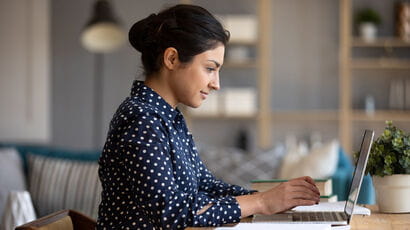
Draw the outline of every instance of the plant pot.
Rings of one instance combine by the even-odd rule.
[[[367,42],[373,42],[376,40],[377,34],[377,28],[375,24],[371,23],[361,23],[359,26],[359,32],[362,39]]]
[[[394,175],[381,177],[377,176],[373,176],[373,183],[375,187],[376,193],[376,198],[379,209],[380,212],[393,213],[403,213],[410,212],[410,174],[396,174]]]

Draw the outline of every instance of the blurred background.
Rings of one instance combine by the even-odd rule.
[[[398,1],[354,1],[347,11],[349,32],[343,32],[342,1],[313,0],[306,1],[288,0],[271,0],[261,10],[261,1],[232,0],[216,1],[198,1],[189,1],[203,6],[226,21],[232,34],[232,44],[227,47],[226,63],[221,73],[222,91],[201,111],[186,111],[187,120],[198,143],[215,146],[239,146],[245,141],[244,147],[250,150],[262,148],[266,149],[284,141],[288,135],[303,140],[319,139],[323,141],[340,138],[349,150],[358,148],[363,128],[372,128],[380,131],[384,126],[384,120],[390,119],[408,126],[410,119],[407,112],[410,102],[404,100],[401,108],[392,107],[390,91],[395,80],[405,81],[409,75],[407,61],[402,67],[370,66],[356,69],[342,50],[348,50],[351,56],[365,57],[363,62],[386,58],[409,57],[408,43],[385,45],[387,39],[397,37],[396,8]],[[93,1],[14,1],[2,0],[1,5],[1,89],[0,141],[40,143],[78,149],[100,149],[104,142],[110,120],[117,107],[128,94],[134,79],[143,79],[139,55],[127,42],[116,49],[102,54],[87,51],[81,43],[82,34],[93,13]],[[111,0],[112,9],[125,34],[133,23],[179,1],[143,1]],[[357,12],[364,8],[372,8],[379,14],[381,22],[378,26],[376,46],[358,42],[358,27],[354,19]],[[406,114],[396,119],[397,114]],[[349,79],[346,85],[343,79]]]

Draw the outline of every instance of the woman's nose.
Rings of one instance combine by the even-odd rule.
[[[217,71],[216,76],[210,83],[210,87],[214,90],[219,90],[220,88],[219,75],[219,71],[218,73]]]

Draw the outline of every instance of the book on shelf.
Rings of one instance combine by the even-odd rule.
[[[404,91],[405,97],[405,108],[403,109],[410,110],[410,79],[406,79],[405,82],[405,93]]]
[[[289,180],[283,179],[271,179],[269,180],[252,180],[251,183],[251,188],[255,190],[261,191],[265,191],[274,187],[280,184],[281,183],[288,181]],[[332,180],[330,179],[314,179],[315,183],[318,188],[321,195],[322,196],[331,196],[333,195],[332,186]],[[337,196],[336,199],[337,201]]]
[[[331,194],[333,195],[328,195],[322,196],[321,194],[320,198],[320,202],[337,202],[338,200],[338,198],[336,194]]]
[[[389,105],[390,109],[401,110],[403,110],[405,107],[405,81],[402,79],[393,79],[390,84],[389,101]]]

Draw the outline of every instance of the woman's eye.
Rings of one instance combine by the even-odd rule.
[[[215,68],[207,67],[209,68],[206,68],[208,72],[212,72],[215,71]]]

